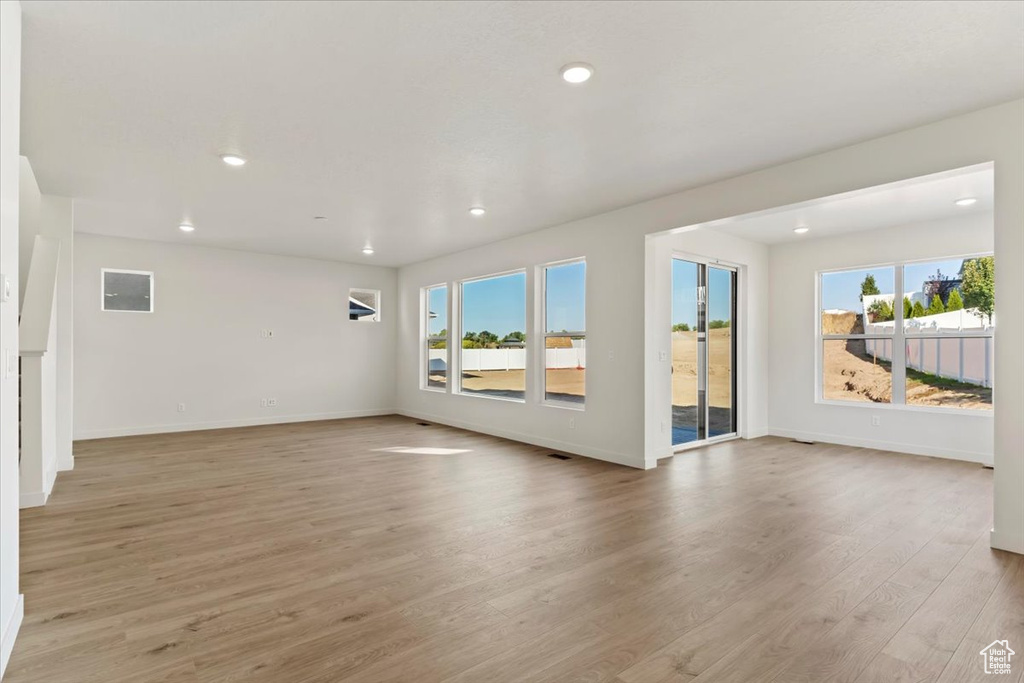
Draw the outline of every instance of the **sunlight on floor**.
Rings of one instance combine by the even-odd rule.
[[[389,447],[391,448],[373,449],[378,452],[385,452],[409,454],[432,455],[451,455],[471,452],[471,449],[460,449],[427,447]]]

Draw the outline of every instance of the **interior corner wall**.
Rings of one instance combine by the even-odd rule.
[[[0,273],[9,281],[12,291],[9,300],[0,303],[0,677],[8,662],[23,615],[23,603],[19,588],[19,448],[18,435],[19,409],[18,342],[19,280],[19,195],[21,44],[21,8],[19,2],[0,2]]]
[[[771,322],[768,336],[771,358],[769,373],[769,424],[771,433],[787,437],[965,460],[992,464],[994,443],[993,418],[991,411],[948,411],[939,413],[920,410],[879,407],[874,404],[839,405],[816,403],[815,392],[816,280],[818,271],[858,267],[905,260],[924,260],[993,251],[992,213],[981,213],[928,222],[773,245],[770,252]],[[872,426],[871,416],[879,417],[879,426]]]
[[[74,438],[78,439],[385,414],[395,411],[396,270],[389,268],[76,233],[75,238]],[[153,313],[111,312],[101,310],[101,268],[154,272]],[[348,320],[348,289],[365,288],[381,290],[381,322],[364,322]],[[262,407],[263,398],[277,399],[275,407]],[[272,337],[261,336],[262,330],[272,330]]]

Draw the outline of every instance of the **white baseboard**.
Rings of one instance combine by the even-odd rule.
[[[277,424],[284,424],[302,422],[390,415],[397,414],[394,409],[373,409],[371,410],[345,411],[329,413],[290,415],[218,421],[139,426],[86,430],[76,433],[74,441],[93,439],[206,430]]]
[[[835,435],[776,428],[769,427],[763,436],[769,435],[787,438],[888,451],[957,460],[978,463],[991,466],[993,457],[989,454],[920,446],[915,444],[872,440]]]
[[[46,475],[46,481],[44,482],[44,486],[45,496],[48,498],[52,493],[55,483],[57,476],[57,472],[56,468],[55,468],[48,471]]]
[[[23,509],[28,508],[44,506],[48,498],[48,492],[44,491],[37,491],[33,492],[21,492],[19,498],[19,508]]]
[[[740,436],[741,438],[749,440],[763,437],[767,436],[772,435],[772,432],[766,428],[761,428],[757,429],[748,430]]]
[[[24,598],[23,594],[19,594],[12,614],[4,626],[2,634],[0,637],[0,678],[2,678],[12,653],[17,635],[24,617]]]
[[[994,529],[990,530],[990,547],[1024,555],[1024,538],[1011,536],[1006,534],[1001,534]]]
[[[489,425],[481,425],[424,413],[399,409],[396,413],[414,419],[424,420],[458,428],[564,452],[638,469],[649,469],[643,458],[586,446],[508,430],[496,429]]]

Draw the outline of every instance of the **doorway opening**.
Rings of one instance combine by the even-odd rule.
[[[671,349],[672,399],[671,439],[673,451],[737,435],[737,338],[739,322],[737,312],[738,273],[736,268],[685,255],[672,255],[672,340]]]

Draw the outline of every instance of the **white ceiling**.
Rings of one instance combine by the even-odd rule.
[[[718,179],[1019,97],[1024,93],[1024,2],[519,2],[328,3],[324,2],[75,2],[24,2],[23,154],[30,158],[43,192],[76,197],[76,229],[88,232],[391,265],[403,264],[575,219]],[[569,87],[557,77],[561,65],[584,60],[597,67],[592,81]],[[216,157],[222,151],[239,151],[251,161],[241,169],[226,168]],[[197,231],[187,236],[175,228],[183,218],[194,222]],[[489,211],[475,219],[466,210],[477,203]],[[358,253],[368,240],[378,252],[370,258]]]
[[[773,244],[794,242],[851,232],[871,230],[982,213],[992,213],[994,206],[994,174],[990,163],[974,167],[946,172],[865,189],[705,224],[700,227],[717,229],[752,241]],[[969,206],[959,206],[954,203],[962,198],[975,198],[977,202]],[[807,227],[809,231],[801,235],[792,232],[797,225]]]

